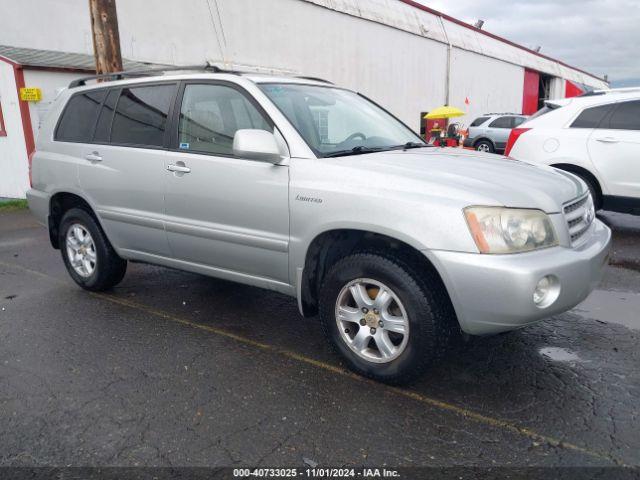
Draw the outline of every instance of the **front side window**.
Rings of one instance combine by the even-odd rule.
[[[259,87],[281,111],[296,129],[317,156],[322,157],[401,148],[409,144],[413,146],[427,146],[420,137],[388,113],[363,97],[351,91],[331,87],[291,84],[263,84]]]
[[[629,101],[620,103],[611,116],[609,123],[609,129],[635,130],[640,130],[640,101]]]
[[[106,90],[102,90],[92,91],[72,96],[67,105],[63,113],[57,128],[55,136],[55,141],[90,143],[93,135],[93,131],[100,107],[106,95]]]
[[[171,84],[156,85],[122,88],[112,123],[111,136],[111,143],[144,146],[159,147],[163,146],[168,114],[176,86]]]
[[[610,104],[587,108],[581,112],[571,125],[570,128],[590,128],[588,129],[598,128],[604,118],[610,111],[613,106]]]
[[[215,154],[227,156],[233,155],[233,141],[236,131],[242,129],[260,129],[273,132],[273,128],[253,104],[240,92],[236,89],[225,85],[201,84],[188,84],[185,88],[181,106],[178,128],[178,147],[182,150]]]

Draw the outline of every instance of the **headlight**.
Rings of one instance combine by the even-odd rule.
[[[520,209],[500,207],[466,207],[464,212],[469,228],[478,248],[481,253],[499,254],[523,252],[557,245],[558,241],[554,229],[548,216],[543,211],[532,209]]]

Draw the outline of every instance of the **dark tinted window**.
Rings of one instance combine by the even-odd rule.
[[[596,128],[611,109],[611,105],[603,105],[601,106],[593,107],[585,109],[574,121],[571,125],[571,128]]]
[[[68,102],[56,131],[55,139],[59,141],[78,142],[90,143],[100,106],[106,94],[106,90],[99,90],[82,94],[75,94]]]
[[[470,125],[470,127],[476,127],[481,125],[489,119],[491,117],[477,117]]]
[[[244,95],[234,88],[220,85],[204,85],[192,84],[185,87],[181,108],[178,129],[179,149],[225,155],[232,155],[234,135],[238,129],[260,129],[268,131],[274,130],[258,110]]]
[[[513,124],[513,118],[515,117],[507,116],[503,116],[505,117],[500,117],[496,119],[492,122],[489,125],[490,128],[512,128]]]
[[[99,116],[94,137],[95,142],[107,143],[110,139],[109,136],[112,119],[119,93],[119,90],[111,90],[106,98]]]
[[[526,119],[526,117],[514,117],[513,126],[514,128],[517,127],[523,123]]]
[[[111,132],[111,143],[153,146],[162,146],[166,127],[168,112],[176,85],[160,85],[123,88],[117,104]]]
[[[631,101],[625,102],[619,104],[611,116],[609,123],[609,128],[613,129],[636,130],[640,130],[640,101]]]

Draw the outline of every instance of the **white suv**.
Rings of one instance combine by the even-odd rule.
[[[640,88],[597,91],[570,99],[547,101],[545,107],[518,128],[514,129],[510,136],[505,153],[516,159],[549,165],[577,174],[588,184],[597,208],[636,214],[640,214]]]

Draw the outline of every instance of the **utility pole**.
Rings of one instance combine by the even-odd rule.
[[[89,0],[89,6],[91,21],[96,69],[97,74],[117,72],[123,70],[120,48],[120,44],[116,6],[115,0]]]

